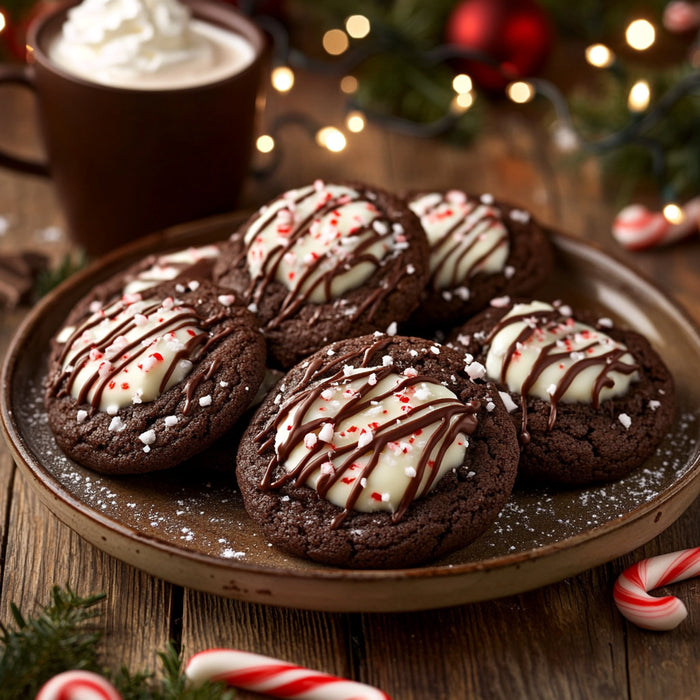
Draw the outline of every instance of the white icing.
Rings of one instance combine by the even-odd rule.
[[[214,245],[210,245],[197,248],[192,247],[160,256],[154,265],[138,274],[135,279],[129,282],[124,288],[123,293],[128,294],[139,293],[161,282],[172,280],[182,272],[184,268],[191,266],[204,259],[212,259],[219,256],[220,252],[218,247]]]
[[[556,352],[567,352],[560,360],[547,366],[539,375],[529,390],[528,394],[550,402],[565,374],[578,362],[584,359],[598,357],[616,349],[626,350],[625,346],[598,330],[569,317],[552,329],[539,328],[523,343],[519,344],[508,366],[505,382],[512,392],[522,393],[523,384],[531,374],[543,348],[556,342]],[[491,380],[501,381],[503,362],[511,346],[526,328],[532,328],[534,322],[526,317],[523,321],[508,324],[494,336],[489,348],[486,360],[486,373]],[[601,370],[600,366],[595,364],[581,370],[558,400],[566,402],[592,403],[593,389]],[[630,383],[638,378],[637,372],[630,374],[613,371],[606,374],[614,383],[611,387],[602,387],[598,400],[624,395],[628,390]],[[544,302],[534,301],[527,304],[517,304],[505,315],[503,319],[541,311],[552,311],[554,307]],[[626,351],[619,360],[633,366],[636,360]]]
[[[356,397],[365,380],[355,377],[361,370],[352,369],[336,386],[324,391],[319,399],[311,405],[303,416],[302,425],[321,419],[327,419],[320,427],[306,433],[303,441],[294,447],[283,467],[289,472],[294,471],[308,452],[321,440],[328,444],[328,460],[305,482],[314,489],[322,473],[331,473],[342,464],[343,457],[333,456],[336,450],[348,445],[367,446],[368,450],[344,474],[344,478],[332,486],[326,498],[336,505],[345,508],[357,477],[367,463],[375,432],[383,425],[406,419],[409,414],[418,415],[432,410],[431,403],[439,399],[449,399],[461,405],[454,393],[440,384],[426,381],[402,388],[382,402],[372,400],[397,386],[406,378],[391,372],[362,393],[362,400],[370,402],[368,408],[335,425],[334,418],[346,403]],[[395,512],[416,474],[415,467],[431,437],[440,424],[436,422],[427,427],[416,431],[399,442],[389,442],[381,451],[377,465],[368,476],[354,508],[363,512],[385,511]],[[463,463],[468,441],[461,432],[447,449],[442,461],[436,465],[438,472],[431,489],[444,474]],[[275,444],[277,450],[289,440],[290,425],[295,422],[298,407],[294,406],[284,417],[276,433]],[[431,471],[427,468],[415,497],[423,495]],[[431,449],[428,459],[434,460],[442,445],[441,439]]]
[[[440,192],[420,195],[409,203],[410,208],[419,216],[431,246],[430,265],[434,286],[438,289],[449,289],[459,285],[479,272],[494,273],[503,271],[510,251],[508,233],[496,210],[484,203],[480,204],[468,198],[464,192],[452,191],[443,196]]]
[[[95,381],[87,394],[87,401],[92,402],[103,383],[116,368],[120,368],[101,390],[99,408],[111,413],[130,404],[151,401],[158,397],[165,375],[173,365],[173,370],[165,385],[166,390],[183,380],[190,372],[192,364],[183,353],[187,344],[205,333],[196,325],[194,311],[168,298],[156,309],[153,301],[138,300],[127,303],[120,301],[90,316],[76,332],[64,358],[63,369],[67,373],[75,363],[75,373],[70,392],[77,399],[88,382]],[[135,347],[126,349],[135,343]]]
[[[358,192],[348,187],[322,184],[289,191],[270,204],[247,230],[245,240],[248,245],[247,261],[251,279],[263,275],[273,253],[281,248],[287,248],[276,270],[275,279],[297,294],[306,294],[312,303],[324,303],[362,285],[374,271],[376,265],[369,261],[353,265],[348,271],[335,273],[331,279],[329,294],[319,280],[366,241],[389,227],[374,204],[366,199],[357,199]],[[376,241],[362,252],[381,260],[403,240],[401,232]],[[298,227],[311,220],[308,231],[290,246],[290,238]],[[336,208],[329,212],[320,211],[332,199],[339,200]],[[311,267],[320,259],[320,263],[311,272]]]

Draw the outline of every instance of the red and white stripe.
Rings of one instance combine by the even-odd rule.
[[[190,682],[195,686],[207,680],[216,681],[224,681],[230,686],[253,691],[274,697],[301,700],[391,700],[388,695],[375,687],[312,670],[270,657],[232,649],[210,649],[194,655],[187,663],[185,673]]]
[[[623,616],[638,626],[650,630],[669,630],[674,628],[687,617],[687,610],[683,602],[674,596],[654,597],[647,594],[650,590],[700,575],[700,546],[643,560],[625,570],[616,581],[613,593],[614,601]]]
[[[122,700],[121,696],[111,683],[98,674],[82,670],[70,670],[57,675],[44,684],[34,700]]]
[[[687,203],[683,208],[683,220],[676,224],[671,223],[661,212],[651,211],[641,204],[632,204],[622,209],[618,214],[612,226],[612,232],[614,237],[620,245],[629,250],[640,250],[659,245],[666,245],[681,240],[698,230],[700,211],[700,198],[695,198]]]

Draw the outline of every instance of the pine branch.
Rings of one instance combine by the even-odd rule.
[[[15,622],[15,629],[9,629],[0,624],[0,686],[3,700],[23,700],[34,697],[43,683],[53,676],[69,668],[76,668],[98,672],[102,672],[96,649],[102,633],[93,623],[100,613],[94,608],[104,600],[104,595],[94,595],[83,598],[67,587],[63,589],[57,586],[52,589],[51,603],[44,607],[36,617],[25,619],[13,603],[11,609]]]
[[[149,672],[131,672],[124,667],[116,674],[103,666],[100,660],[100,644],[103,634],[96,623],[102,612],[97,606],[105,600],[104,594],[81,597],[68,587],[62,588],[55,586],[51,593],[51,601],[32,617],[25,617],[14,603],[10,606],[15,625],[10,629],[0,623],[0,700],[27,700],[35,697],[42,685],[52,677],[67,670],[76,669],[87,670],[100,674],[112,682],[125,700],[232,700],[235,692],[221,683],[207,682],[197,688],[189,687],[186,682],[182,658],[171,644],[159,656],[163,668],[162,679]]]

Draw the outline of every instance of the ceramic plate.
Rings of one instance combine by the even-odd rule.
[[[700,331],[671,300],[629,268],[586,243],[552,232],[557,260],[551,281],[541,298],[559,298],[623,321],[646,335],[668,363],[678,385],[678,421],[653,458],[627,478],[610,485],[565,491],[517,490],[491,529],[470,547],[415,570],[349,571],[313,564],[284,555],[267,543],[245,514],[231,468],[211,468],[221,460],[202,457],[183,468],[144,476],[115,478],[101,476],[73,463],[57,449],[42,409],[41,392],[47,343],[74,302],[100,279],[150,252],[225,239],[241,218],[225,217],[172,231],[125,248],[68,281],[36,306],[15,336],[3,367],[2,424],[15,457],[48,508],[88,541],[117,558],[173,583],[228,597],[276,605],[328,611],[396,611],[436,608],[510,595],[551,583],[612,559],[645,543],[670,525],[700,493],[700,384],[696,381],[700,359]],[[233,454],[234,438],[218,454]]]

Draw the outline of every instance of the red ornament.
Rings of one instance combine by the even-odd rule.
[[[542,68],[551,50],[553,33],[547,14],[532,0],[464,0],[457,4],[449,17],[445,31],[446,42],[463,48],[482,52],[497,62],[498,68],[481,62],[461,58],[459,65],[481,87],[491,90],[501,90],[512,80],[534,75]]]

